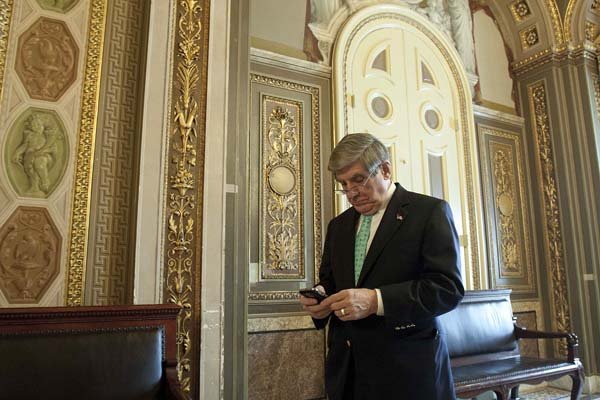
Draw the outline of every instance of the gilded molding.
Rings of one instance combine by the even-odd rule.
[[[84,285],[86,265],[87,241],[89,218],[89,204],[98,107],[98,100],[106,14],[107,0],[92,0],[90,10],[86,64],[84,72],[79,135],[77,142],[77,158],[75,168],[75,182],[73,190],[73,195],[69,244],[67,253],[68,255],[66,281],[66,303],[70,306],[82,305],[84,298]]]
[[[8,45],[8,39],[10,30],[11,20],[13,9],[13,0],[0,0],[0,101],[2,101],[4,71],[5,71],[6,60]]]
[[[568,298],[566,271],[560,222],[560,213],[558,201],[558,191],[556,183],[555,169],[548,107],[545,81],[538,81],[528,86],[528,94],[532,116],[532,123],[535,136],[536,152],[539,156],[537,160],[538,173],[541,178],[541,191],[543,195],[542,200],[545,219],[545,242],[551,274],[552,297],[551,302],[553,306],[554,319],[558,331],[571,331],[571,327]],[[564,349],[565,344],[561,343],[555,350]]]
[[[321,171],[320,136],[320,89],[317,87],[257,74],[251,74],[250,79],[251,83],[256,83],[278,88],[309,94],[311,97],[311,113],[312,163],[313,216],[314,258],[314,277],[318,276],[321,259],[321,248],[322,244],[321,227],[321,183],[320,179]],[[273,292],[257,292],[249,294],[249,300],[268,300]],[[284,293],[285,300],[297,299],[297,292],[277,292]],[[275,298],[272,300],[284,300],[284,298]]]
[[[577,0],[570,0],[567,7],[565,15],[564,27],[565,43],[570,44],[573,39],[572,37],[571,26],[575,4],[579,1]]]
[[[554,52],[549,48],[543,50],[527,58],[515,63],[511,64],[511,70],[516,77],[521,76],[538,68],[546,64],[553,62],[558,63],[570,60],[575,60],[582,57],[594,60],[597,58],[596,52],[594,48],[583,44],[567,49],[564,49]]]
[[[301,102],[271,96],[263,95],[262,102],[262,130],[263,190],[261,213],[261,253],[261,279],[300,279],[304,278],[303,192],[302,143],[304,134],[303,125],[303,108]]]
[[[555,41],[554,46],[558,48],[563,48],[565,45],[563,30],[563,26],[560,13],[556,4],[556,0],[545,0],[546,6],[549,11],[552,22],[554,41]]]
[[[584,31],[585,39],[591,42],[594,42],[598,36],[599,26],[589,21],[585,21],[585,29]]]
[[[475,198],[474,189],[472,184],[474,172],[471,163],[471,139],[468,128],[469,122],[467,115],[466,104],[471,104],[471,94],[462,89],[461,85],[457,85],[458,89],[461,122],[460,126],[463,133],[463,144],[468,216],[469,242],[467,246],[471,256],[472,276],[474,289],[480,289],[478,236],[475,212]],[[343,53],[342,65],[347,65],[350,48],[355,36],[361,31],[364,26],[378,20],[398,20],[415,28],[425,34],[438,49],[449,67],[452,75],[456,82],[461,82],[460,73],[447,49],[440,41],[426,26],[415,20],[406,16],[393,13],[385,12],[368,17],[357,24],[349,35]],[[349,94],[347,68],[343,68],[343,80],[342,98],[346,99]],[[344,132],[348,132],[348,102],[343,100]],[[343,127],[337,127],[338,131]]]
[[[600,77],[597,75],[592,75],[592,80],[594,88],[594,97],[596,105],[597,117],[598,118],[600,118]]]
[[[248,299],[252,301],[269,301],[292,302],[297,303],[299,296],[297,291],[267,291],[263,292],[250,292]]]
[[[517,24],[531,16],[531,10],[526,0],[517,0],[510,3],[510,8],[513,18]]]
[[[493,165],[494,184],[496,191],[496,209],[499,221],[499,227],[501,250],[501,256],[502,264],[500,270],[501,276],[523,275],[521,269],[523,265],[520,259],[521,247],[517,237],[516,229],[518,226],[518,222],[515,217],[515,212],[517,207],[514,178],[511,173],[511,168],[514,162],[512,155],[509,148],[495,148],[494,152],[492,165]]]
[[[525,51],[539,43],[539,36],[538,31],[536,26],[534,25],[520,32],[519,33],[522,49]]]
[[[193,396],[197,389],[199,361],[200,328],[201,258],[204,166],[206,82],[209,1],[181,0],[177,4],[177,20],[174,49],[175,65],[171,88],[173,101],[170,106],[174,117],[168,130],[169,144],[169,162],[167,166],[166,233],[165,253],[166,263],[165,289],[166,301],[182,306],[177,325],[178,378],[184,391],[188,392]]]
[[[513,288],[514,292],[529,293],[536,292],[536,274],[533,266],[532,249],[530,234],[531,230],[529,215],[527,207],[529,203],[520,142],[519,137],[516,133],[499,129],[485,125],[478,125],[482,163],[482,174],[484,198],[491,202],[492,207],[487,207],[490,224],[487,231],[488,239],[490,243],[496,240],[499,244],[498,255],[499,265],[492,263],[490,269],[499,271],[492,271],[492,288]],[[512,279],[506,283],[497,279]],[[491,234],[494,229],[498,240]]]

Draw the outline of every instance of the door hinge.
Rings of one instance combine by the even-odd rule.
[[[355,106],[355,96],[352,94],[348,94],[347,97],[347,101],[350,106],[350,107],[354,108]]]

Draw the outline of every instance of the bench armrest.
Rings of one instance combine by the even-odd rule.
[[[180,384],[177,373],[176,366],[167,366],[165,369],[166,384],[167,399],[180,400],[189,400],[189,396],[185,394]]]
[[[514,326],[514,334],[516,339],[567,339],[568,359],[569,362],[575,362],[575,360],[579,360],[578,353],[578,336],[571,332],[552,332],[531,330],[515,325]]]

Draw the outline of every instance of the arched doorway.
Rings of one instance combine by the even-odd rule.
[[[378,137],[389,147],[394,169],[394,179],[410,190],[443,198],[451,204],[462,246],[463,274],[468,289],[486,287],[483,229],[475,134],[469,84],[458,54],[445,35],[430,22],[408,7],[392,5],[376,5],[359,10],[347,20],[337,36],[333,54],[332,71],[335,124],[334,144],[349,133],[366,131]],[[337,211],[345,209],[345,199],[336,198]]]

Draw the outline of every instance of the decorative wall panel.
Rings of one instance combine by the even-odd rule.
[[[89,221],[89,206],[94,149],[97,118],[98,96],[105,24],[107,0],[91,0],[86,54],[81,104],[81,119],[77,139],[77,157],[75,161],[74,184],[72,192],[72,201],[70,235],[68,254],[68,262],[66,299],[67,305],[82,305],[84,300],[84,288]]]
[[[50,216],[44,208],[24,207],[19,207],[9,218],[0,230],[0,289],[10,303],[38,303],[48,288],[58,276],[60,265],[61,236]]]
[[[318,272],[321,248],[320,117],[320,88],[260,74],[252,73],[251,77],[251,154],[261,154],[251,159],[251,180],[263,189],[250,196],[250,209],[261,209],[260,213],[254,217],[261,227],[257,231],[259,239],[256,243],[251,243],[251,258],[258,258],[256,275],[250,277],[250,300],[261,302],[280,302],[297,303],[297,288],[312,285]],[[260,153],[252,151],[260,148]],[[307,256],[314,252],[314,257]]]
[[[209,12],[209,0],[178,0],[176,8],[176,30],[174,34],[174,65],[170,91],[171,97],[170,111],[174,117],[167,133],[169,139],[168,156],[169,162],[164,173],[167,177],[166,192],[165,279],[164,289],[166,301],[182,306],[177,329],[178,357],[178,377],[185,392],[189,392],[192,398],[197,398],[198,389],[201,329],[200,313],[202,266],[202,221],[205,141],[206,75],[208,63]]]
[[[72,205],[72,193],[79,191],[85,197],[90,186],[89,180],[78,180],[74,175],[86,172],[85,163],[91,162],[91,153],[86,153],[86,145],[78,146],[79,135],[88,137],[87,149],[92,147],[93,129],[96,113],[96,91],[98,82],[94,80],[93,69],[84,70],[84,65],[101,50],[102,40],[94,37],[94,28],[103,27],[102,13],[107,0],[47,1],[42,5],[54,4],[67,10],[71,5],[76,12],[44,9],[38,1],[4,1],[0,2],[0,109],[0,181],[0,229],[7,229],[10,214],[19,209],[42,208],[57,237],[62,238],[54,250],[40,253],[52,258],[47,265],[53,265],[52,277],[45,281],[48,270],[39,276],[38,287],[28,288],[29,294],[20,297],[21,305],[59,306],[69,302],[67,287],[75,277],[83,279],[83,255],[87,240],[88,203]],[[19,246],[13,242],[5,242],[5,251],[15,255]],[[4,293],[0,295],[0,306],[6,306],[15,295]],[[71,291],[71,296],[81,299],[83,294]],[[74,300],[71,304],[81,304]]]
[[[516,23],[519,23],[531,16],[531,10],[526,0],[515,0],[510,5],[510,9],[514,19]]]
[[[478,124],[484,197],[487,225],[488,245],[488,261],[491,288],[512,288],[515,294],[537,295],[536,274],[533,266],[531,241],[532,233],[528,211],[529,201],[523,163],[524,158],[520,136],[518,133]]]
[[[35,99],[50,101],[57,101],[73,83],[77,75],[78,47],[67,25],[62,21],[41,17],[26,31],[20,37],[17,50],[18,54],[15,68],[29,96]]]
[[[135,244],[136,206],[139,143],[141,134],[142,100],[144,78],[146,23],[148,12],[145,0],[115,0],[110,2],[108,7],[105,46],[100,89],[100,108],[104,111],[99,115],[96,137],[97,146],[94,167],[90,217],[90,226],[86,284],[86,305],[130,304],[133,300],[133,276]]]
[[[13,188],[18,195],[23,197],[46,198],[52,193],[63,177],[69,156],[69,146],[65,127],[57,113],[51,110],[46,110],[35,108],[29,108],[18,117],[9,130],[5,148],[5,154],[4,158],[6,171]]]
[[[311,399],[325,399],[324,380],[325,345],[323,333],[314,329],[285,332],[273,332],[253,333],[249,335],[248,344],[248,382],[250,382],[248,394],[248,399],[253,400],[271,399],[286,400]]]
[[[261,266],[261,279],[295,278],[300,279],[304,278],[303,225],[302,159],[303,125],[303,103],[262,94],[262,169],[264,173],[261,213],[261,259],[265,261]]]
[[[564,255],[556,179],[553,148],[546,91],[546,83],[542,80],[527,86],[529,102],[532,113],[532,124],[537,157],[537,171],[540,178],[544,221],[544,228],[545,251],[551,277],[551,307],[553,314],[553,328],[560,331],[571,331],[571,326],[567,287],[567,279],[564,260]],[[556,351],[564,350],[567,345],[563,343],[556,346]]]

